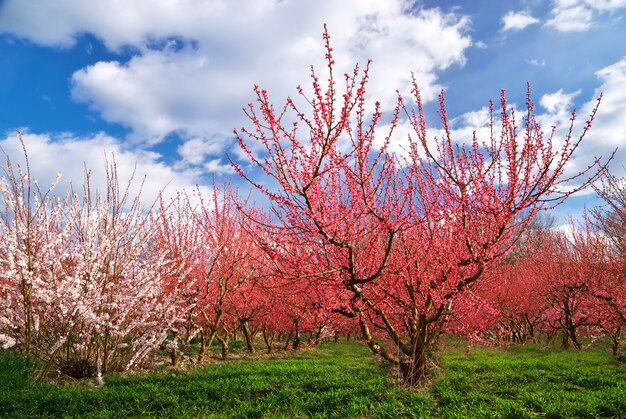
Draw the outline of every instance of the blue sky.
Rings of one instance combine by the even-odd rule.
[[[240,108],[252,99],[252,84],[265,86],[277,103],[295,92],[295,85],[307,82],[309,64],[319,64],[322,55],[321,31],[324,22],[328,23],[338,63],[345,71],[358,62],[374,59],[369,93],[389,108],[396,89],[406,92],[411,71],[416,74],[432,112],[436,93],[443,87],[459,139],[473,130],[484,128],[484,106],[505,87],[511,101],[522,105],[527,81],[531,83],[541,121],[562,126],[571,107],[587,113],[600,90],[606,95],[593,131],[570,170],[581,167],[594,155],[608,155],[614,148],[626,146],[626,4],[626,0],[415,1],[333,0],[318,1],[270,0],[141,0],[117,3],[106,0],[6,0],[0,3],[0,145],[14,161],[20,158],[14,132],[23,130],[34,174],[43,184],[62,171],[61,192],[82,179],[83,162],[93,169],[96,180],[103,180],[103,154],[115,153],[120,175],[129,176],[136,164],[138,175],[148,174],[144,193],[153,195],[166,184],[171,191],[233,176],[224,153],[236,154],[231,130],[246,123]],[[593,194],[582,194],[558,210],[562,220],[565,213],[579,214],[583,205],[596,205]],[[612,167],[621,176],[626,159],[626,151],[620,149]]]

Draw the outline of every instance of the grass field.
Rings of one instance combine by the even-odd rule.
[[[445,348],[440,369],[427,389],[411,390],[394,386],[385,365],[377,362],[362,344],[340,343],[295,353],[289,358],[254,360],[236,360],[213,363],[201,369],[185,372],[167,370],[139,375],[108,375],[105,387],[97,388],[91,383],[55,386],[29,382],[26,365],[10,352],[0,352],[0,416],[7,417],[354,417],[624,417],[626,410],[626,364],[613,361],[607,349],[591,349],[579,352],[532,346],[505,349],[475,347],[468,356],[461,346]]]

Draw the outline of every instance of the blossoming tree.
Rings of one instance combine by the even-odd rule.
[[[126,188],[120,187],[114,163],[108,166],[106,188],[102,193],[91,189],[87,172],[83,193],[73,192],[62,198],[53,198],[48,191],[41,192],[31,175],[27,156],[25,169],[7,162],[6,176],[0,180],[0,191],[4,211],[1,228],[3,244],[0,254],[0,292],[5,303],[0,307],[0,336],[14,344],[29,358],[37,358],[44,362],[43,375],[53,366],[71,376],[82,377],[139,366],[164,339],[171,325],[179,321],[174,310],[176,293],[163,292],[162,276],[171,276],[185,265],[151,249],[151,240],[155,225],[140,204],[139,198],[130,196],[130,181]]]
[[[553,139],[554,131],[545,135],[535,118],[529,90],[526,115],[519,121],[502,93],[499,113],[491,106],[491,136],[482,140],[476,137],[457,142],[453,141],[442,94],[440,98],[441,135],[429,136],[418,87],[414,81],[411,100],[399,95],[395,109],[389,116],[382,115],[380,102],[369,106],[366,92],[369,76],[369,63],[363,71],[358,67],[342,78],[344,87],[340,92],[328,31],[324,32],[327,83],[311,68],[312,88],[310,94],[298,86],[299,99],[288,98],[284,106],[274,107],[266,91],[255,85],[256,101],[244,109],[251,125],[235,131],[241,147],[258,172],[234,164],[239,173],[271,200],[276,226],[322,257],[324,273],[303,275],[301,279],[321,284],[331,282],[348,293],[327,308],[356,320],[372,351],[400,368],[407,384],[419,382],[426,374],[429,352],[455,308],[455,302],[507,253],[538,211],[556,205],[598,176],[602,168],[599,160],[571,177],[564,171],[591,124],[593,113],[579,137],[572,136],[573,123],[560,148]],[[399,124],[408,124],[412,133],[402,140],[406,152],[399,156],[389,151]],[[563,189],[564,183],[579,178],[579,187]],[[381,136],[378,128],[387,129]]]

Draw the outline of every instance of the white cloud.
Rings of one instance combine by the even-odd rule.
[[[52,1],[30,0],[12,0],[4,2],[0,20],[0,28],[17,36],[27,38],[39,44],[50,46],[62,46],[66,47],[74,45],[77,37],[84,33],[92,33],[101,39],[109,49],[116,50],[126,45],[141,46],[152,39],[181,33],[181,29],[186,28],[185,32],[197,31],[203,26],[215,25],[216,20],[224,18],[223,11],[229,7],[220,0],[135,0],[131,2],[99,0],[86,1],[80,0],[56,0]],[[269,8],[272,2],[248,0],[237,4],[242,10],[262,11]],[[236,25],[242,21],[235,13],[219,26],[224,26],[231,22]]]
[[[552,6],[550,13],[552,16],[546,23],[547,26],[552,27],[558,31],[563,32],[580,32],[589,30],[595,24],[594,20],[595,14],[602,13],[611,13],[622,8],[626,7],[626,0],[554,0]]]
[[[207,162],[204,167],[209,172],[215,172],[231,174],[235,174],[235,170],[229,162],[224,163],[221,159],[212,159]]]
[[[564,93],[562,89],[557,90],[559,91],[549,94],[544,94],[540,101],[541,106],[545,108],[550,114],[559,114],[559,115],[567,113],[570,108],[571,108],[574,98],[580,94],[580,90],[570,93]]]
[[[461,126],[468,127],[473,129],[477,129],[487,127],[490,122],[490,111],[488,107],[484,106],[480,110],[467,112],[459,117],[455,118],[452,122],[453,126]]]
[[[601,154],[606,155],[614,148],[619,146],[618,155],[615,162],[617,166],[622,166],[626,160],[626,56],[619,61],[596,72],[596,76],[603,82],[594,92],[594,99],[586,103],[582,109],[582,114],[586,116],[595,104],[595,98],[602,93],[603,97],[590,134],[590,143],[594,143],[594,147]]]
[[[626,0],[585,0],[584,2],[590,7],[600,11],[612,12],[621,8],[626,7]]]
[[[626,159],[626,56],[623,59],[596,72],[597,76],[600,80],[600,84],[586,101],[581,103],[577,110],[573,133],[575,140],[581,134],[584,126],[597,102],[597,98],[603,92],[603,97],[591,129],[588,133],[581,146],[567,166],[567,174],[574,174],[585,169],[592,163],[594,158],[601,157],[605,160],[609,158],[617,147],[617,153],[612,163],[613,170],[620,176],[624,175],[623,170],[623,165]],[[570,126],[571,111],[573,107],[574,98],[580,92],[566,93],[559,91],[542,97],[541,104],[548,112],[537,116],[547,134],[552,125],[557,126],[555,146],[560,148]],[[588,190],[584,193],[592,194],[592,190]]]
[[[158,196],[159,192],[163,190],[163,196],[168,199],[174,196],[176,192],[184,190],[191,191],[200,180],[200,173],[193,170],[176,170],[158,161],[159,155],[151,152],[125,149],[119,141],[102,133],[88,138],[78,138],[68,134],[54,135],[29,133],[26,129],[22,135],[29,158],[32,178],[36,179],[42,188],[47,188],[60,171],[62,176],[54,194],[62,195],[69,191],[72,185],[76,190],[82,188],[85,165],[92,173],[92,186],[100,191],[104,191],[106,175],[104,161],[115,162],[121,185],[126,185],[135,172],[132,193],[138,193],[140,184],[144,181],[141,197],[144,204],[149,206]],[[24,165],[24,156],[16,134],[12,134],[0,140],[0,147],[13,163]]]
[[[512,31],[510,30],[518,31],[522,30],[530,25],[539,23],[539,20],[526,12],[517,12],[509,11],[504,15],[502,19],[503,23],[502,31]]]
[[[546,61],[543,59],[530,59],[526,61],[532,65],[538,67],[543,67],[546,65]]]
[[[593,21],[593,15],[591,10],[584,6],[573,6],[575,7],[557,8],[553,11],[553,17],[546,22],[546,25],[552,27],[561,32],[585,31],[591,28]]]
[[[478,42],[473,43],[473,46],[480,49],[487,49],[488,47],[488,46],[485,42],[481,41],[476,41]]]
[[[195,165],[201,165],[207,156],[221,155],[222,151],[221,147],[215,143],[201,137],[196,137],[188,140],[177,148],[178,153],[182,159],[182,164]]]
[[[105,0],[58,0],[54,2],[35,0],[9,0],[0,11],[0,30],[46,45],[72,46],[81,33],[92,33],[113,51],[130,45],[137,54],[126,62],[98,62],[76,71],[72,78],[72,95],[75,100],[86,103],[107,121],[122,124],[130,129],[129,139],[136,143],[157,143],[173,132],[184,140],[201,138],[206,147],[226,149],[233,129],[245,123],[241,108],[253,99],[252,86],[257,83],[268,90],[275,104],[295,93],[295,85],[309,86],[309,64],[314,63],[324,78],[323,47],[321,35],[324,21],[329,25],[339,78],[357,62],[364,64],[370,57],[373,61],[368,95],[380,99],[386,109],[394,107],[396,89],[409,93],[410,73],[414,71],[426,101],[434,99],[441,86],[437,82],[438,72],[454,65],[465,65],[465,50],[472,46],[469,30],[469,18],[435,9],[411,10],[413,3],[402,0],[379,1],[361,0],[303,2],[274,0],[247,0],[232,2],[216,0],[183,0],[116,2]],[[192,164],[202,164],[196,155]]]
[[[235,101],[243,104],[244,94],[237,95],[236,86],[240,81],[237,74],[218,73],[210,68],[208,58],[186,47],[178,53],[170,49],[159,51],[148,51],[140,56],[133,57],[128,63],[110,62],[100,62],[75,72],[72,78],[72,96],[76,100],[88,103],[91,108],[99,112],[104,120],[119,123],[132,129],[131,139],[137,142],[158,143],[169,133],[176,132],[193,136],[208,136],[214,132],[227,133],[221,123],[233,125],[235,120],[229,114],[236,108]]]

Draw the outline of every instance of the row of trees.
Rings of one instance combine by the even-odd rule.
[[[509,256],[477,292],[483,300],[494,308],[491,315],[484,315],[484,329],[479,333],[489,341],[521,343],[537,340],[541,334],[554,337],[560,336],[564,347],[571,345],[578,349],[582,346],[581,335],[609,338],[613,353],[618,354],[622,332],[626,325],[626,249],[623,244],[626,237],[626,183],[621,179],[609,174],[598,192],[607,204],[587,213],[582,221],[570,223],[567,230],[550,228],[550,224],[538,223],[525,236],[517,251]]]
[[[7,172],[0,185],[3,206],[0,263],[0,336],[3,346],[17,345],[27,356],[43,360],[49,367],[85,368],[89,374],[140,366],[154,349],[164,345],[176,364],[182,348],[194,338],[200,342],[199,362],[216,339],[226,355],[231,334],[241,330],[251,351],[254,339],[263,336],[268,351],[279,334],[296,348],[304,332],[310,338],[357,329],[371,350],[400,369],[407,384],[418,383],[428,371],[429,356],[440,334],[450,330],[483,339],[526,341],[540,328],[562,329],[574,345],[580,345],[576,334],[593,319],[605,318],[610,307],[614,323],[595,321],[594,332],[617,337],[624,323],[623,264],[624,195],[618,179],[609,177],[600,193],[611,206],[568,236],[549,229],[529,229],[541,210],[552,208],[604,175],[605,166],[598,160],[571,177],[565,172],[595,116],[595,109],[577,137],[573,136],[574,114],[564,140],[557,146],[554,129],[546,136],[536,119],[529,89],[525,114],[520,120],[502,93],[499,111],[491,104],[490,136],[481,140],[475,135],[467,142],[454,142],[442,94],[439,111],[442,125],[436,136],[429,135],[418,87],[414,81],[410,99],[399,95],[392,115],[383,115],[377,102],[370,106],[366,92],[370,66],[345,75],[340,92],[328,33],[324,34],[327,64],[325,84],[312,69],[312,90],[275,109],[266,91],[256,87],[257,101],[245,109],[251,126],[234,132],[248,161],[233,164],[239,173],[269,199],[266,211],[248,203],[232,187],[213,188],[212,196],[179,194],[172,202],[158,202],[147,210],[118,183],[114,164],[109,166],[107,188],[102,194],[91,190],[87,174],[84,191],[57,198],[39,189],[27,170],[7,164]],[[412,133],[398,140],[396,133],[401,125]],[[401,142],[403,153],[393,154],[394,142]]]
[[[90,188],[90,174],[86,173],[83,190],[55,198],[52,188],[44,191],[30,175],[27,155],[25,167],[15,166],[7,159],[5,175],[0,180],[0,195],[3,211],[0,233],[0,345],[5,348],[16,346],[27,358],[39,360],[44,375],[51,367],[77,377],[144,366],[156,348],[167,349],[175,365],[180,361],[181,350],[195,338],[201,346],[196,360],[201,362],[215,339],[221,344],[223,357],[227,356],[230,336],[237,331],[243,332],[250,352],[254,350],[253,338],[262,335],[268,351],[272,349],[278,336],[296,348],[304,338],[318,340],[333,331],[348,331],[349,327],[328,314],[321,301],[324,296],[302,284],[295,286],[272,270],[268,253],[264,250],[267,240],[259,225],[248,217],[259,220],[266,216],[258,209],[247,205],[230,186],[212,188],[212,197],[203,197],[198,190],[191,198],[181,192],[172,202],[157,201],[151,208],[142,208],[139,196],[130,196],[132,180],[125,186],[119,184],[115,164],[108,164],[106,190],[101,192]]]
[[[233,333],[242,335],[252,353],[262,340],[268,352],[278,345],[297,348],[302,340],[315,341],[335,335],[360,333],[367,343],[384,356],[398,356],[405,340],[415,339],[417,321],[428,322],[426,349],[431,349],[440,333],[451,332],[494,344],[531,342],[543,335],[563,337],[563,342],[581,348],[580,334],[609,337],[614,353],[618,353],[622,328],[626,325],[626,290],[624,286],[626,221],[626,187],[622,180],[608,174],[599,192],[609,206],[590,212],[582,223],[573,223],[569,230],[556,229],[536,218],[512,249],[511,242],[493,262],[462,289],[431,274],[432,269],[445,269],[441,276],[456,274],[448,263],[453,254],[436,254],[435,242],[425,249],[414,229],[399,229],[391,245],[374,231],[360,230],[373,234],[374,244],[363,238],[351,257],[349,247],[344,254],[318,237],[314,241],[300,230],[278,224],[265,212],[242,199],[233,187],[213,188],[211,196],[179,194],[172,202],[157,201],[150,209],[140,208],[138,197],[129,197],[130,182],[125,188],[119,186],[114,164],[109,166],[105,193],[91,190],[88,172],[83,191],[58,198],[40,190],[37,182],[29,176],[28,159],[25,168],[14,167],[9,160],[0,187],[4,211],[0,233],[3,245],[0,254],[0,340],[3,347],[17,346],[27,357],[44,361],[43,374],[52,367],[78,377],[145,366],[156,348],[167,349],[175,366],[187,345],[195,339],[199,346],[196,361],[201,363],[217,339],[226,358]],[[355,258],[353,269],[377,269],[370,282],[349,283],[344,276],[350,266],[334,266],[338,257]],[[456,243],[444,221],[432,228],[447,239],[446,244]],[[368,257],[386,259],[385,266],[360,264],[369,261],[362,252],[371,252]]]

